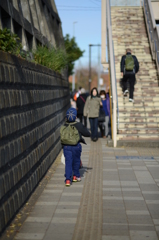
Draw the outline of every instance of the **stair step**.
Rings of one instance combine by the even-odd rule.
[[[159,134],[146,134],[148,133],[143,134],[139,133],[141,134],[136,134],[132,133],[130,134],[118,134],[117,136],[117,140],[134,140],[132,139],[137,140],[141,139],[145,140],[143,139],[148,140],[148,139],[151,140],[159,140]]]
[[[159,122],[159,118],[158,116],[150,117],[151,116],[147,117],[141,116],[142,117],[137,116],[139,117],[135,116],[132,116],[124,114],[121,114],[119,111],[119,118],[122,123],[122,121],[126,121],[133,122],[131,121],[135,122],[133,121],[139,121],[143,119],[143,121],[145,121],[153,123]]]
[[[136,121],[126,122],[128,123],[120,121],[119,124],[119,129],[123,128],[132,127],[136,127],[134,128],[139,127],[144,128],[148,127],[146,128],[153,128],[151,129],[155,128],[158,128],[159,126],[159,121],[154,123],[146,122],[147,121],[137,122]]]
[[[159,136],[159,131],[156,130],[158,129],[147,129],[149,128],[142,129],[132,128],[128,129],[130,128],[126,128],[124,129],[119,129],[119,134],[132,134],[130,133],[135,134],[154,134]]]
[[[139,118],[145,117],[149,118],[150,117],[155,117],[159,118],[159,109],[158,112],[147,112],[143,111],[139,112],[134,111],[128,112],[127,109],[123,109],[123,110],[120,108],[119,116],[125,115],[133,117],[141,117]],[[122,115],[120,115],[121,112]]]

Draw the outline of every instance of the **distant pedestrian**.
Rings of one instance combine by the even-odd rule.
[[[70,101],[71,107],[76,108],[76,102],[72,99],[70,99]]]
[[[97,141],[98,139],[98,123],[99,111],[100,105],[102,105],[101,99],[98,96],[98,92],[97,88],[93,88],[91,91],[91,96],[87,97],[87,99],[84,108],[84,116],[89,118],[91,130],[91,137],[92,141]]]
[[[85,103],[88,95],[86,93],[84,88],[82,88],[81,91],[81,93],[77,99],[76,103],[77,111],[77,118],[79,118],[81,123],[83,122],[84,119],[84,126],[87,127],[87,117],[83,116],[83,112]]]
[[[74,108],[69,108],[66,113],[66,120],[65,124],[61,127],[60,132],[61,139],[61,143],[63,147],[63,151],[65,159],[65,184],[66,186],[70,186],[72,182],[77,182],[81,181],[79,170],[81,162],[81,157],[82,147],[80,143],[82,143],[86,144],[84,139],[81,136],[90,137],[90,133],[87,128],[84,127],[82,123],[78,122],[76,122],[77,114],[77,110]],[[72,178],[72,174],[73,172],[73,176]]]
[[[133,97],[134,91],[134,87],[136,80],[135,75],[139,70],[139,64],[138,60],[136,56],[131,54],[132,52],[130,48],[127,48],[126,51],[126,55],[124,55],[122,56],[120,65],[121,71],[121,76],[123,77],[122,82],[123,93],[124,97],[126,97],[128,92],[129,92],[129,97],[129,102],[134,102],[134,95]],[[129,91],[128,90],[128,82],[129,84]]]
[[[76,101],[77,101],[77,99],[81,93],[81,88],[80,86],[78,90],[74,95],[73,100]]]
[[[109,94],[105,94],[107,93],[103,90],[100,91],[100,95],[102,102],[103,107],[105,114],[105,120],[103,124],[104,124],[105,128],[105,132],[103,138],[109,137],[107,136],[112,134],[111,133],[111,132],[109,124],[110,120],[110,105]]]

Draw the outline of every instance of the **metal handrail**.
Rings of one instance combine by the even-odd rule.
[[[152,5],[150,0],[146,1],[148,2],[148,5],[150,10],[150,14],[152,22],[152,25],[155,30],[156,26],[155,20],[153,14]]]
[[[149,0],[143,0],[143,5],[145,17],[147,30],[148,31],[148,35],[150,44],[150,47],[152,55],[153,60],[157,61],[156,62],[158,72],[159,74],[159,27],[156,25],[153,13],[151,1]]]
[[[118,104],[117,91],[116,78],[115,65],[114,52],[113,45],[112,34],[111,17],[111,13],[110,0],[108,0],[107,3],[107,19],[108,39],[109,56],[110,72],[111,81],[112,95],[112,109],[113,127],[113,143],[115,148],[117,145],[117,119],[119,119],[118,114],[118,109],[117,111]]]
[[[157,29],[157,35],[159,40],[159,26],[157,26],[156,31]]]
[[[141,4],[142,0],[111,0],[111,6],[121,6],[119,7],[124,6],[128,6],[126,7],[133,6],[141,6]]]
[[[117,134],[119,130],[119,112],[118,101],[117,88],[116,74],[115,73],[115,79],[116,87],[115,85],[116,90],[116,94],[117,104]],[[113,43],[113,52],[114,66],[114,72],[116,73],[115,58],[114,49],[114,41],[112,41]]]

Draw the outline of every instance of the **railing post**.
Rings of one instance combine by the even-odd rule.
[[[117,117],[116,113],[117,109],[117,98],[116,85],[115,70],[114,63],[115,65],[114,57],[113,46],[112,35],[111,18],[111,12],[110,1],[108,0],[107,3],[107,7],[108,31],[109,52],[109,56],[110,70],[111,80],[112,92],[113,110],[112,118],[113,126],[113,135],[112,135],[114,144],[113,142],[114,147],[116,147],[117,143],[117,124]]]
[[[113,144],[115,148],[117,145],[117,135],[116,132],[117,134],[117,130],[116,117],[117,119],[116,112],[117,104],[116,100],[113,100]]]
[[[91,46],[93,45],[89,44],[89,93],[91,89]]]
[[[106,11],[107,0],[102,0],[102,9],[100,10],[102,10],[101,14],[102,12],[101,17],[101,30],[102,28],[101,34],[102,32],[101,37],[101,43],[102,41],[101,47],[102,45],[101,50],[101,63],[104,64],[106,63],[106,45],[107,33],[106,28],[107,28],[106,24],[107,26],[106,21],[106,13],[107,9]]]

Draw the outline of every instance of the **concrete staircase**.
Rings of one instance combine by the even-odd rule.
[[[116,67],[117,91],[118,95],[119,117],[119,133],[117,136],[117,140],[155,140],[159,142],[159,94],[158,79],[155,62],[152,60],[149,45],[149,43],[144,20],[143,9],[140,7],[112,7],[111,11],[112,27],[112,32],[114,44],[115,63]],[[123,94],[119,82],[121,75],[120,70],[120,66],[121,56],[125,54],[125,50],[127,47],[131,48],[133,52],[132,54],[136,55],[139,61],[140,66],[140,70],[137,76],[137,82],[135,86],[134,99],[134,103],[129,103],[129,97],[123,99]]]

